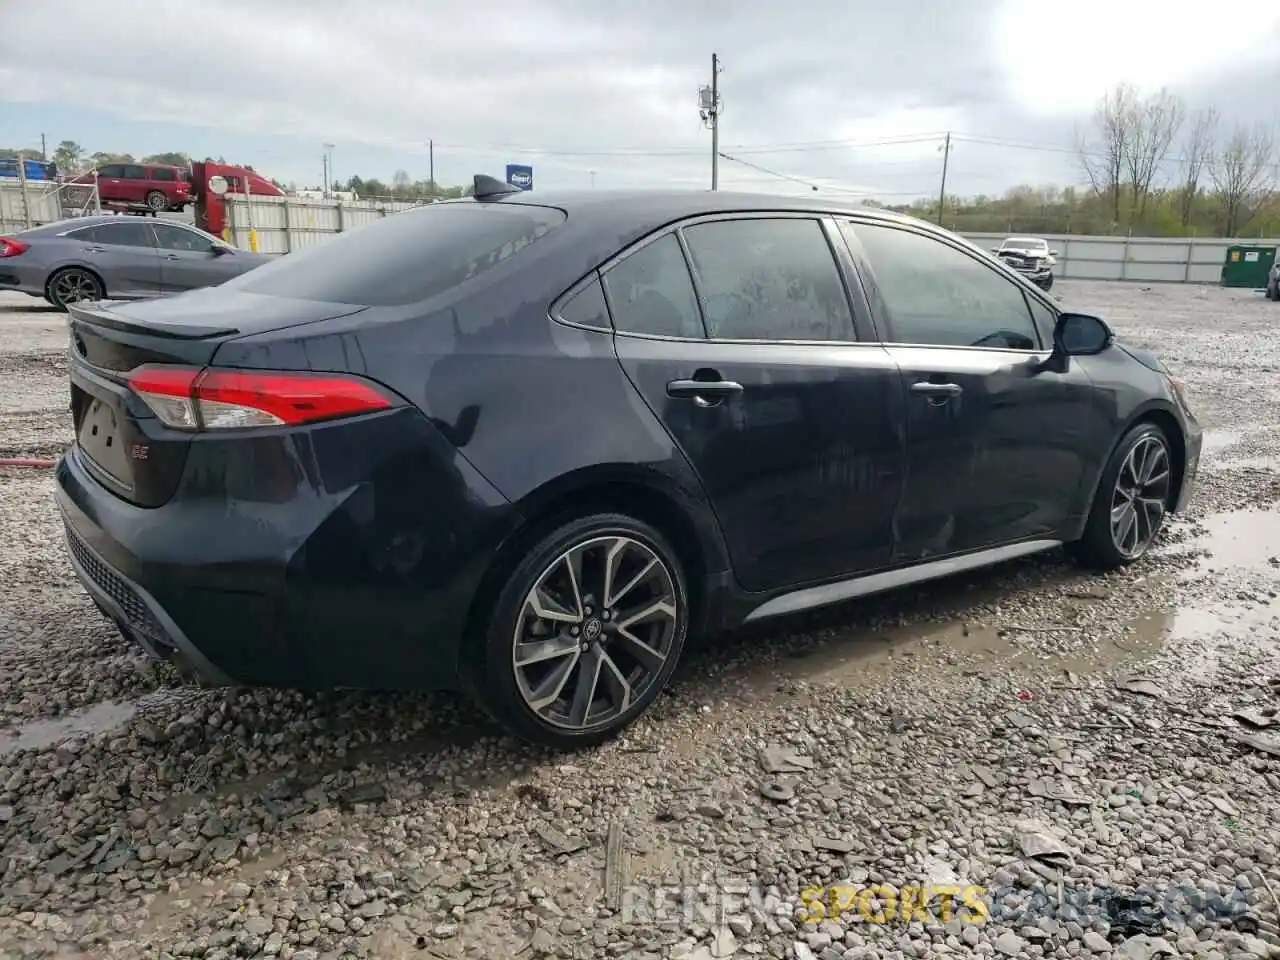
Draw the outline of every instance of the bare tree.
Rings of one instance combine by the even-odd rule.
[[[1219,114],[1215,107],[1198,110],[1193,119],[1182,146],[1182,181],[1178,198],[1180,221],[1184,228],[1190,224],[1194,202],[1199,192],[1201,181],[1207,164],[1211,161],[1218,134]]]
[[[1081,137],[1078,150],[1081,166],[1096,195],[1110,198],[1114,222],[1119,223],[1122,187],[1127,160],[1132,154],[1135,129],[1140,119],[1140,104],[1137,90],[1129,84],[1121,84],[1105,94],[1095,109],[1092,121],[1097,140],[1093,143]]]
[[[1132,103],[1131,128],[1124,159],[1131,196],[1131,214],[1141,217],[1146,213],[1147,202],[1154,180],[1164,164],[1185,118],[1185,106],[1177,96],[1163,88],[1149,98]]]
[[[1209,167],[1219,207],[1219,220],[1223,237],[1235,236],[1268,197],[1275,173],[1276,140],[1273,131],[1259,125],[1250,128],[1239,124],[1212,160]]]

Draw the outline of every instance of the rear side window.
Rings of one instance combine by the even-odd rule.
[[[641,248],[611,268],[604,277],[615,328],[618,332],[687,338],[704,338],[704,332],[695,292],[685,257],[675,234],[668,234]]]
[[[130,218],[117,223],[100,224],[93,228],[93,241],[100,244],[118,245],[140,247],[155,247],[156,243],[150,226]]]
[[[158,181],[176,182],[177,178],[176,173],[173,169],[165,168],[152,168],[150,171],[150,179]]]
[[[252,270],[222,285],[255,293],[297,299],[375,306],[395,306],[421,302],[477,277],[530,245],[567,219],[559,209],[521,204],[488,204],[466,201],[434,204],[406,211]]]
[[[708,336],[717,339],[844,341],[855,339],[852,316],[837,265],[821,224],[817,219],[791,218],[749,218],[694,224],[683,230],[699,283]]]
[[[593,279],[590,283],[561,304],[556,313],[562,320],[572,324],[606,330],[610,329],[610,319],[602,288],[598,279]]]
[[[146,169],[140,165],[127,165],[123,167],[123,172],[122,176],[126,179],[143,180],[147,179]]]

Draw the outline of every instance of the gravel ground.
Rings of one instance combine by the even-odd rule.
[[[1061,282],[1064,303],[1108,316],[1127,337],[1157,349],[1187,381],[1208,434],[1200,488],[1191,514],[1169,525],[1158,552],[1125,573],[1087,577],[1055,554],[718,638],[691,652],[668,697],[613,745],[571,757],[543,755],[499,736],[456,698],[194,691],[120,642],[77,587],[63,556],[48,470],[0,469],[0,756],[0,959],[71,954],[126,957],[627,958],[1017,956],[1280,957],[1280,560],[1280,348],[1272,335],[1280,310],[1253,293],[1207,288]],[[49,456],[67,442],[62,317],[0,296],[0,456]]]

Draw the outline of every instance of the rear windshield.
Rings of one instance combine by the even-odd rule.
[[[396,306],[423,301],[468,281],[518,252],[566,220],[563,211],[541,206],[463,202],[438,203],[388,216],[384,220],[263,265],[223,285],[250,292],[289,298],[373,306]]]

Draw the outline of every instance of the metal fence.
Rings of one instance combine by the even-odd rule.
[[[1219,283],[1227,249],[1233,245],[1280,246],[1280,240],[1199,238],[1139,238],[1096,236],[1041,235],[1057,253],[1058,266],[1055,274],[1060,278],[1152,282]],[[962,233],[965,237],[985,249],[997,247],[1006,235],[987,233]]]
[[[0,235],[16,233],[26,229],[62,220],[70,216],[95,212],[97,208],[97,193],[94,185],[72,185],[41,181],[30,181],[6,177],[0,179]]]
[[[312,246],[340,233],[369,224],[386,216],[421,205],[413,202],[343,201],[294,197],[263,197],[226,194],[223,198],[227,213],[228,240],[242,249],[252,249],[251,234],[256,234],[259,252],[282,254]]]

